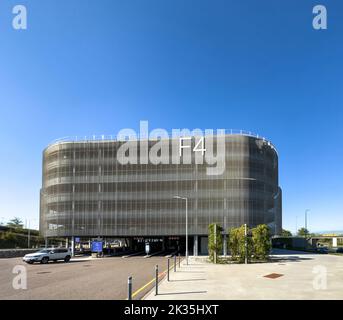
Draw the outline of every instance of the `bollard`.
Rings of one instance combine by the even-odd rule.
[[[176,272],[176,253],[174,256],[174,272]]]
[[[156,265],[155,268],[155,295],[158,295],[158,265]]]
[[[131,276],[129,277],[128,278],[128,300],[132,300],[132,276]]]
[[[178,258],[179,269],[180,267],[180,252],[178,255],[179,260]]]
[[[170,270],[170,260],[168,257],[167,264],[167,279],[168,283],[170,280],[169,274]]]

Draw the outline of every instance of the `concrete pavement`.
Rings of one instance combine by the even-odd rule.
[[[73,258],[69,263],[59,262],[51,262],[45,265],[39,264],[28,265],[22,261],[22,258],[16,258],[0,259],[0,300],[11,299],[36,299],[40,300],[49,299],[66,300],[73,299],[108,299],[112,300],[121,299],[126,299],[127,295],[127,280],[128,276],[133,276],[133,293],[154,278],[155,270],[155,266],[157,263],[162,271],[166,268],[167,260],[164,256],[156,256],[149,258],[143,258],[143,256],[138,256],[125,259],[118,257],[101,258],[81,257]],[[13,280],[18,274],[12,272],[15,266],[24,266],[27,277],[27,289],[15,289],[12,284]],[[139,298],[143,295],[151,288],[153,284],[151,284],[134,297]]]
[[[248,264],[211,264],[207,262],[205,257],[190,257],[190,262],[188,266],[183,261],[180,269],[176,272],[170,271],[170,282],[166,282],[166,278],[161,281],[159,287],[159,295],[155,296],[153,290],[144,298],[148,300],[159,299],[163,300],[210,299],[214,300],[221,299],[229,300],[244,299],[343,299],[343,256],[311,254],[302,252],[279,250],[273,256],[273,262]]]

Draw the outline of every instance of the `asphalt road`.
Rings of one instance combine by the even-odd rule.
[[[167,267],[167,259],[163,256],[159,256],[148,258],[141,256],[127,258],[115,257],[108,258],[83,260],[79,259],[67,263],[61,262],[51,262],[47,265],[37,264],[29,265],[23,262],[22,258],[0,259],[0,300],[9,299],[36,299],[40,300],[51,299],[106,299],[111,300],[126,299],[127,295],[127,280],[128,276],[133,276],[133,292],[145,285],[155,277],[155,265],[158,264],[160,272],[164,271]],[[27,273],[27,289],[14,289],[12,283],[17,274],[13,272],[13,268],[17,265],[21,265],[25,266]],[[151,289],[154,284],[152,283],[134,297],[138,300]]]

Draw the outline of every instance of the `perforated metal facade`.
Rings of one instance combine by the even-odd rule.
[[[40,226],[41,231],[45,237],[60,236],[111,236],[115,237],[136,236],[168,236],[185,234],[185,202],[173,198],[174,194],[188,197],[188,222],[190,235],[207,235],[208,225],[213,222],[218,222],[226,229],[246,223],[252,227],[258,224],[264,223],[269,225],[273,233],[281,233],[281,190],[278,185],[278,156],[274,147],[266,140],[254,136],[236,135],[225,135],[225,172],[220,175],[206,175],[206,165],[184,164],[175,165],[171,164],[132,164],[122,165],[117,160],[116,154],[121,142],[113,140],[77,141],[58,142],[47,147],[43,153],[43,176],[41,193]]]

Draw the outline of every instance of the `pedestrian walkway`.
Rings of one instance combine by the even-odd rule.
[[[213,300],[224,299],[232,300],[249,299],[343,299],[343,256],[310,254],[302,252],[289,252],[285,250],[273,256],[273,262],[248,264],[216,264],[208,263],[206,257],[190,257],[188,266],[183,259],[180,268],[178,267],[176,272],[170,270],[170,281],[168,282],[166,277],[159,283],[159,293],[156,297],[154,289],[144,297],[148,300],[196,300],[209,299]]]

